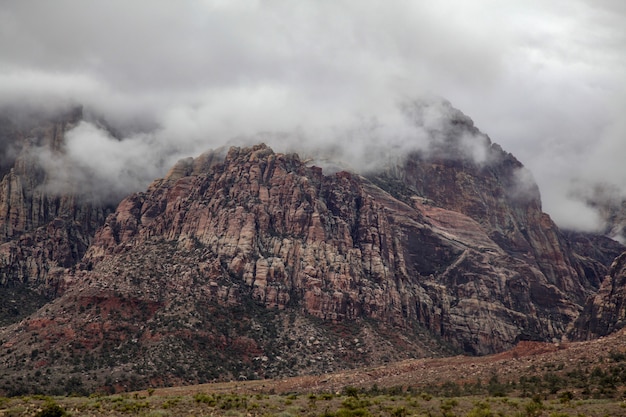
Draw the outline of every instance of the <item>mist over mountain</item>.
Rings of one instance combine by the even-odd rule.
[[[266,144],[224,147],[177,160],[162,177],[145,184],[175,153],[158,139],[159,130],[128,134],[81,106],[16,122],[9,117],[0,125],[3,141],[10,145],[0,181],[0,323],[0,342],[8,349],[0,358],[0,392],[11,394],[34,392],[66,393],[74,389],[113,391],[238,377],[259,378],[327,371],[411,357],[444,356],[459,352],[485,354],[509,349],[521,340],[557,341],[571,334],[580,338],[603,331],[584,328],[585,317],[603,307],[604,299],[591,297],[607,286],[609,266],[625,247],[610,239],[594,234],[563,233],[542,210],[539,189],[523,164],[480,131],[469,117],[443,99],[431,97],[402,102],[391,119],[359,121],[355,128],[320,132],[321,141],[309,140],[304,132],[266,133],[232,138],[230,144],[266,140],[291,152],[276,152]],[[594,329],[615,329],[612,317],[600,316]],[[30,368],[46,369],[45,377],[30,378]]]
[[[64,0],[1,3],[0,11],[0,253],[0,395],[34,392],[68,393],[78,389],[110,391],[244,377],[258,378],[322,372],[413,357],[498,353],[526,340],[552,342],[598,337],[624,326],[626,191],[624,106],[626,102],[626,10],[621,2],[576,0],[568,3],[442,1],[431,4],[360,2],[211,1],[194,3],[112,1],[96,5]]]
[[[45,147],[34,147],[28,151],[46,173],[46,188],[48,192],[61,195],[71,190],[91,199],[113,204],[129,193],[143,189],[154,179],[163,175],[177,160],[194,155],[198,155],[207,149],[238,145],[246,147],[263,141],[279,151],[297,153],[329,172],[346,169],[363,174],[379,171],[387,167],[402,162],[410,153],[419,152],[426,158],[467,159],[482,165],[489,165],[490,138],[475,128],[472,120],[441,97],[427,95],[392,103],[378,115],[354,117],[331,126],[300,126],[292,130],[279,131],[273,130],[255,131],[251,124],[246,127],[248,132],[214,137],[193,134],[175,138],[171,128],[146,119],[108,122],[107,116],[80,105],[60,105],[48,107],[15,105],[6,107],[4,112],[12,123],[24,126],[77,110],[81,112],[81,120],[66,133],[62,152],[57,152]],[[565,229],[602,232],[621,240],[619,226],[615,221],[621,196],[621,189],[613,184],[601,187],[588,182],[574,182],[567,196],[576,204],[569,208],[580,214],[586,213],[577,224],[565,224]],[[524,168],[516,174],[517,182],[509,192],[522,195],[535,187],[535,180],[531,172]],[[16,151],[8,142],[4,148],[3,159],[9,161]],[[211,121],[207,121],[205,128],[211,131]]]
[[[542,192],[545,210],[563,227],[591,232],[605,229],[599,212],[571,192],[582,184],[612,184],[623,199],[626,173],[620,156],[626,154],[623,109],[626,103],[625,13],[622,2],[576,0],[570,8],[558,3],[509,2],[495,6],[490,2],[447,1],[431,5],[406,3],[381,6],[378,2],[332,2],[201,2],[173,6],[167,2],[136,2],[131,6],[115,1],[93,6],[70,0],[52,3],[43,1],[5,2],[0,6],[0,103],[53,111],[59,106],[80,106],[117,128],[116,140],[91,118],[72,132],[70,161],[58,161],[48,155],[41,156],[52,166],[71,163],[81,176],[105,177],[112,194],[119,195],[163,174],[175,159],[194,155],[237,138],[246,138],[266,132],[289,137],[299,146],[324,149],[339,144],[347,162],[367,169],[370,144],[377,141],[402,150],[424,139],[397,109],[399,104],[430,94],[444,97],[468,114],[488,133],[529,167]],[[271,140],[263,140],[279,150],[286,149]],[[99,152],[103,157],[94,161],[87,158]],[[67,181],[59,174],[58,187]]]
[[[62,194],[72,190],[108,202],[116,201],[129,193],[143,189],[154,179],[162,175],[179,159],[199,154],[207,149],[235,145],[248,145],[264,142],[281,151],[298,153],[311,160],[311,164],[334,166],[338,169],[348,169],[362,174],[378,171],[390,165],[400,163],[410,154],[418,151],[428,158],[467,159],[482,165],[490,164],[488,149],[491,144],[490,139],[473,127],[473,121],[442,98],[427,97],[396,104],[395,113],[388,111],[384,117],[355,118],[350,125],[279,132],[259,132],[227,138],[208,138],[171,141],[163,129],[136,132],[126,136],[117,132],[124,132],[123,128],[116,128],[90,114],[88,110],[80,107],[86,116],[66,133],[62,153],[43,147],[34,147],[29,151],[45,171],[47,178],[45,186],[50,193]],[[43,112],[40,117],[49,117]]]
[[[584,183],[575,185],[572,190],[572,195],[584,202],[590,207],[596,210],[601,220],[600,222],[603,226],[600,232],[623,243],[626,243],[626,200],[618,187],[608,182],[600,183]]]

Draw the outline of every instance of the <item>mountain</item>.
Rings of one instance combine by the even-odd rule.
[[[0,324],[6,324],[19,319],[33,312],[62,291],[63,276],[68,268],[72,268],[84,255],[97,228],[102,225],[111,208],[82,199],[70,186],[62,194],[46,188],[47,176],[40,154],[42,150],[51,155],[64,153],[64,133],[82,120],[82,108],[78,107],[67,111],[44,115],[6,112],[0,120],[0,242]]]
[[[622,242],[626,242],[626,199],[616,202],[611,202],[614,204],[607,204],[602,207],[598,205],[592,206],[600,209],[601,215],[606,222],[607,227],[606,234]]]
[[[164,178],[154,181],[146,191],[128,195],[91,235],[107,209],[75,201],[73,211],[55,210],[36,228],[32,226],[12,235],[31,236],[30,240],[7,239],[6,245],[19,245],[27,255],[22,262],[29,265],[49,265],[47,275],[30,274],[10,280],[47,297],[50,301],[24,319],[5,326],[0,333],[0,389],[8,393],[35,391],[58,392],[128,389],[236,378],[255,378],[325,372],[367,364],[378,364],[409,357],[446,356],[456,352],[484,354],[507,350],[521,340],[558,341],[577,318],[586,299],[596,293],[612,259],[625,249],[617,243],[599,238],[569,240],[542,210],[538,189],[520,162],[476,129],[470,118],[448,105],[448,119],[436,128],[429,128],[430,146],[389,162],[383,168],[361,175],[343,170],[329,174],[295,154],[277,153],[265,145],[210,152],[178,162]],[[48,248],[78,242],[71,257],[59,257],[60,251],[38,252],[38,241]],[[406,111],[418,125],[423,109],[419,103]],[[8,276],[20,263],[9,259],[2,269]],[[79,235],[53,233],[56,222]]]
[[[583,311],[578,318],[570,334],[574,340],[586,340],[605,336],[626,326],[626,252],[623,252],[612,264],[606,278],[603,282],[598,292],[588,300]]]
[[[588,340],[609,335],[626,326],[626,252],[623,252],[612,261],[609,269],[598,291],[585,302],[584,308],[569,332],[569,337],[575,340]],[[605,231],[607,235],[612,236],[623,242],[626,237],[625,231],[626,223],[626,200],[620,199],[618,191],[607,186],[603,187],[597,186],[590,197],[586,200],[588,204],[597,209],[606,226]],[[598,260],[601,254],[597,252],[591,255]],[[575,244],[581,241],[573,236],[571,240]],[[604,263],[609,260],[611,256],[600,261]],[[594,235],[588,238],[597,239]]]

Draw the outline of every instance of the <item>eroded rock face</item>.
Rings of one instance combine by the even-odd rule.
[[[439,182],[450,187],[444,195],[434,183],[402,202],[362,177],[345,172],[325,177],[319,168],[305,166],[296,155],[277,154],[264,145],[243,149],[231,148],[223,163],[197,174],[182,176],[180,168],[167,178],[154,183],[147,192],[128,196],[98,232],[83,262],[123,289],[153,302],[163,302],[167,294],[200,292],[209,300],[228,307],[252,300],[272,309],[296,309],[320,319],[336,322],[366,317],[405,328],[416,322],[451,344],[469,352],[483,354],[508,348],[521,339],[558,339],[580,311],[578,301],[587,294],[587,282],[572,268],[554,224],[540,211],[537,199],[526,200],[518,208],[506,206],[505,187],[491,171],[478,177],[465,170],[467,181],[494,183],[484,194],[502,193],[481,206],[482,211],[506,207],[483,220],[463,195],[485,199],[446,177]],[[170,242],[172,253],[188,253],[174,265],[140,261],[150,247]],[[406,188],[413,191],[419,178],[431,178],[438,162],[413,161],[415,171],[406,170],[406,177],[415,179]],[[459,176],[462,170],[450,166],[441,175]],[[129,269],[130,261],[142,265]]]
[[[605,278],[614,259],[624,251],[625,247],[619,242],[605,236],[596,234],[582,232],[564,231],[563,234],[566,240],[571,254],[571,258],[579,271],[579,275],[583,275],[587,277],[591,285],[595,288],[599,288]]]
[[[55,200],[58,212],[36,227],[22,193],[13,192],[24,181],[12,171],[8,172],[4,230],[11,238],[0,247],[0,259],[6,259],[6,271],[22,270],[21,276],[54,283],[63,295],[21,322],[6,328],[0,335],[14,352],[1,359],[0,366],[25,373],[30,365],[66,372],[71,365],[80,381],[84,371],[94,371],[90,386],[123,389],[187,382],[204,382],[216,378],[236,378],[245,370],[255,377],[326,371],[357,364],[371,364],[408,357],[443,355],[461,351],[480,355],[508,349],[521,340],[559,340],[606,273],[606,262],[617,248],[604,241],[567,239],[541,209],[538,190],[517,160],[475,129],[469,119],[458,111],[446,131],[432,134],[437,140],[433,147],[365,177],[343,171],[328,175],[300,160],[297,155],[276,153],[265,145],[214,152],[182,160],[144,192],[128,195],[104,221],[91,242],[89,230],[100,221],[102,211],[77,204]],[[104,375],[113,375],[127,382],[132,375],[134,385],[110,386]],[[33,349],[61,354],[34,356]],[[478,157],[464,149],[477,145]],[[46,262],[56,268],[39,268]]]
[[[626,325],[626,251],[615,258],[597,294],[589,299],[584,310],[576,322],[570,334],[573,339],[578,340],[582,340],[591,339],[607,335],[622,328]]]
[[[548,215],[542,212],[539,191],[530,174],[514,156],[506,152],[497,144],[492,144],[489,138],[477,131],[470,119],[461,113],[456,116],[435,151],[415,153],[401,163],[369,176],[376,183],[404,201],[414,195],[426,198],[435,206],[463,214],[479,223],[483,231],[505,252],[513,258],[537,269],[545,282],[555,286],[565,293],[570,300],[578,304],[584,303],[586,297],[597,289],[602,278],[597,272],[585,267],[586,261],[574,255],[566,239]],[[474,146],[480,146],[482,156],[479,160],[466,153],[455,153],[447,149],[463,148],[462,140],[468,133],[474,134]],[[447,143],[443,151],[441,142]]]
[[[0,287],[22,286],[41,294],[52,296],[58,292],[59,280],[67,268],[73,267],[83,256],[95,231],[105,220],[107,208],[82,200],[70,188],[61,194],[46,188],[46,173],[38,156],[42,152],[52,155],[64,152],[64,133],[82,119],[82,110],[78,108],[70,112],[40,120],[16,121],[9,117],[1,121],[0,133],[3,150],[0,160],[0,259]]]

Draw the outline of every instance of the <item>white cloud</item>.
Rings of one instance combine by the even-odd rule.
[[[610,0],[502,1],[491,0],[422,2],[336,1],[331,2],[270,0],[262,1],[110,1],[97,3],[74,0],[42,1],[1,2],[0,8],[0,106],[17,103],[48,106],[77,102],[105,116],[129,137],[129,142],[107,142],[84,126],[72,134],[85,134],[83,142],[75,142],[80,155],[86,154],[84,146],[119,147],[130,154],[149,143],[149,149],[166,153],[148,164],[131,168],[141,177],[156,175],[152,167],[186,152],[197,153],[237,136],[250,135],[259,130],[296,132],[309,149],[337,142],[337,134],[352,132],[340,145],[351,144],[355,163],[368,164],[377,137],[402,150],[408,138],[422,140],[395,109],[398,102],[428,94],[443,96],[475,120],[475,125],[528,166],[541,186],[545,208],[559,224],[571,226],[571,213],[587,215],[569,195],[570,183],[577,178],[626,184],[623,110],[626,103],[626,10],[623,2]],[[137,127],[159,127],[152,134],[139,138]],[[482,148],[471,141],[469,150],[481,161]],[[289,147],[289,141],[274,139],[279,146]],[[588,216],[585,227],[596,221]],[[354,142],[364,136],[362,147]]]

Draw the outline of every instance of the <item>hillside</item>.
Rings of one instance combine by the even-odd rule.
[[[347,415],[440,415],[473,416],[479,415],[524,416],[552,415],[565,416],[617,416],[625,414],[621,395],[626,384],[626,339],[623,331],[595,341],[555,344],[536,342],[523,342],[510,352],[480,357],[457,356],[444,359],[419,359],[321,375],[251,381],[238,381],[146,390],[109,396],[101,394],[79,397],[75,396],[51,398],[39,395],[0,400],[0,412],[9,415],[32,415],[38,412],[68,412],[73,415],[120,416],[131,414],[162,415],[231,415],[235,414],[268,415],[342,416]]]

